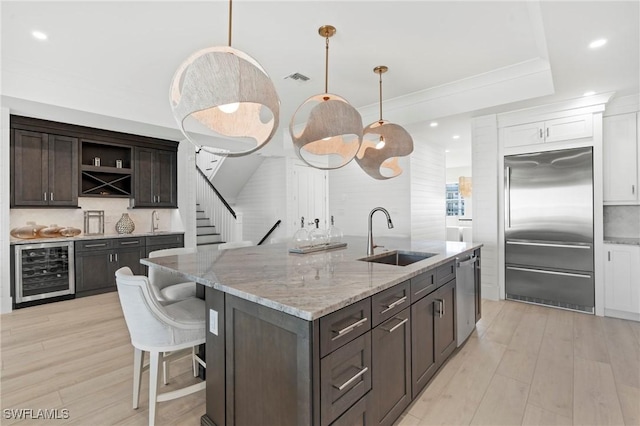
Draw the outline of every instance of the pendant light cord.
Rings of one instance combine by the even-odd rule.
[[[232,0],[229,0],[229,13],[228,32],[228,46],[231,47],[232,41]]]
[[[326,41],[325,62],[325,93],[328,93],[328,72],[329,52],[329,37],[326,37]]]
[[[379,104],[380,117],[379,121],[381,124],[383,120],[382,115],[383,114],[382,109],[382,73],[379,73],[379,92],[380,106]]]

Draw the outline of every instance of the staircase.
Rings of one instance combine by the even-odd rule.
[[[210,219],[206,215],[205,211],[201,209],[199,204],[196,204],[196,225],[197,245],[198,249],[217,249],[217,245],[223,242],[220,234],[216,232],[215,226],[211,224]]]

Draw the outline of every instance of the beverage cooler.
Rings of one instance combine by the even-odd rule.
[[[36,244],[15,245],[14,294],[16,304],[67,295],[73,295],[75,291],[74,259],[73,242],[53,242]]]

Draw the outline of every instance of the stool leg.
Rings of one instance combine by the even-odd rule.
[[[193,373],[194,377],[196,377],[198,376],[197,365],[195,349],[197,349],[194,347],[196,346],[192,347],[192,359]]]
[[[163,358],[162,353],[154,351],[155,352],[150,352],[150,365],[149,370],[150,374],[149,393],[149,426],[154,426],[156,413],[158,389],[158,378],[160,371],[160,362],[163,362]]]
[[[169,368],[169,362],[167,361],[163,361],[162,365],[163,367],[163,384],[166,385],[168,384],[168,380],[170,373]]]
[[[137,409],[139,406],[139,395],[140,391],[143,365],[144,355],[144,351],[134,348],[134,362],[133,385],[133,409]]]

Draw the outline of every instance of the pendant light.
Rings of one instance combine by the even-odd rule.
[[[173,114],[184,136],[197,147],[216,154],[230,157],[247,155],[263,147],[274,135],[278,127],[280,102],[273,83],[261,65],[249,55],[231,47],[232,21],[232,0],[229,3],[228,46],[217,46],[203,49],[194,53],[181,64],[175,74],[170,89],[170,103]]]
[[[336,28],[330,25],[324,25],[318,29],[319,35],[326,39],[325,56],[325,93],[315,95],[307,99],[298,109],[292,118],[289,127],[294,146],[295,152],[302,161],[315,168],[326,170],[336,169],[344,166],[352,160],[360,148],[362,140],[362,119],[357,110],[342,97],[328,93],[328,70],[329,40],[336,32]],[[306,118],[304,127],[301,132],[296,134],[294,127],[297,119],[302,116]]]
[[[381,180],[389,179],[399,175],[403,172],[398,163],[399,157],[410,155],[413,150],[413,141],[411,135],[401,126],[383,120],[382,115],[382,74],[388,72],[388,67],[383,65],[373,68],[374,73],[379,74],[380,119],[365,127],[362,145],[356,156],[356,161],[369,176]]]

